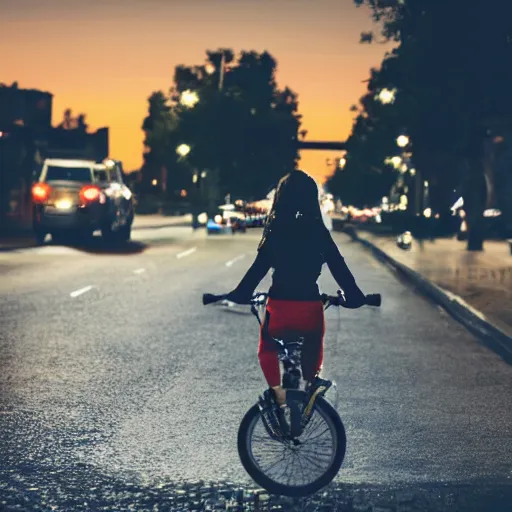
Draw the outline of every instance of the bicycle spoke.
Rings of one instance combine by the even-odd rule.
[[[314,440],[317,439],[330,430],[329,427],[325,427],[327,428],[324,430],[319,434],[318,434],[311,438],[312,437],[308,437],[304,442],[304,444],[309,443],[309,442]]]
[[[269,435],[261,418],[256,419],[249,436],[250,449],[249,453],[254,463],[260,472],[273,481],[286,487],[304,487],[316,481],[326,473],[333,463],[338,444],[336,428],[331,419],[322,408],[318,408],[313,413],[306,427],[299,438],[300,443],[296,444],[285,438],[277,440]]]
[[[306,455],[302,454],[304,458],[305,458],[307,462],[315,467],[324,471],[328,465],[327,466],[317,463],[310,457]]]

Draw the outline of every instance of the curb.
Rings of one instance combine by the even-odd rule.
[[[474,310],[455,295],[450,296],[449,293],[407,266],[397,261],[371,242],[359,237],[356,233],[349,235],[355,240],[370,250],[376,258],[388,263],[410,282],[414,284],[421,292],[442,307],[455,319],[474,335],[488,348],[492,350],[508,363],[512,365],[512,337],[488,321],[484,315],[476,310]]]

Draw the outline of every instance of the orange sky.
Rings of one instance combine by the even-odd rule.
[[[18,81],[20,87],[47,90],[54,94],[53,121],[58,123],[65,108],[70,107],[75,113],[84,112],[91,128],[109,125],[111,157],[123,160],[126,170],[138,169],[142,162],[142,120],[146,114],[147,98],[154,90],[169,90],[176,64],[203,64],[206,49],[230,47],[236,50],[268,50],[278,61],[278,81],[281,86],[287,85],[299,94],[300,109],[309,140],[345,140],[350,132],[353,115],[349,109],[365,91],[365,80],[371,67],[379,64],[388,46],[359,44],[359,33],[372,27],[367,10],[356,8],[351,0],[0,0],[0,82],[9,83]],[[326,159],[337,156],[334,152],[303,151],[301,167],[319,179],[327,173]]]

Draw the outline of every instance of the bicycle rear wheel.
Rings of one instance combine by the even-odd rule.
[[[311,495],[329,484],[339,471],[345,455],[346,447],[346,436],[344,426],[336,410],[324,398],[318,398],[310,420],[303,432],[296,442],[284,439],[278,440],[271,438],[265,429],[258,406],[254,405],[246,414],[241,423],[238,434],[238,450],[241,461],[245,469],[255,482],[273,494],[295,497]]]

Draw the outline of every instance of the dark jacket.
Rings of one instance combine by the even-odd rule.
[[[348,305],[358,307],[364,304],[364,295],[357,285],[330,233],[324,226],[311,230],[299,225],[297,229],[287,230],[282,230],[286,235],[278,237],[270,235],[258,252],[255,260],[237,287],[227,297],[237,303],[248,303],[255,289],[271,268],[273,268],[272,285],[269,291],[269,297],[277,300],[313,301],[320,300],[320,294],[317,281],[321,273],[323,264],[326,263],[339,286],[343,289]]]

